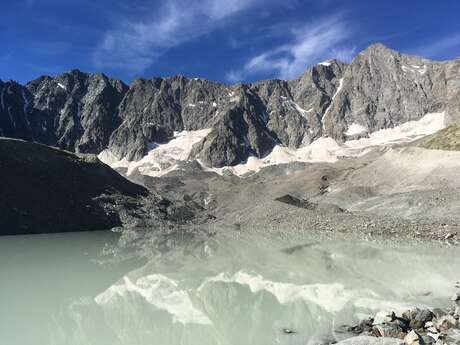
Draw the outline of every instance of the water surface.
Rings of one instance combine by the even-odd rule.
[[[151,236],[148,241],[137,239],[140,248],[123,249],[113,252],[109,250],[116,240],[115,234],[98,232],[51,235],[6,237],[0,238],[0,331],[1,343],[13,345],[56,344],[132,345],[211,344],[239,345],[252,344],[303,344],[344,336],[335,331],[345,324],[350,324],[380,309],[400,311],[414,305],[433,307],[448,306],[455,282],[460,279],[460,253],[457,248],[409,247],[350,242],[318,242],[271,238],[263,234],[203,237]],[[140,255],[145,258],[132,259]]]

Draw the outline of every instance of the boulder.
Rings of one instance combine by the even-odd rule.
[[[377,336],[378,337],[388,337],[393,338],[404,339],[406,335],[406,334],[402,328],[396,323],[392,322],[384,324],[380,325],[377,325],[373,327],[373,334]]]
[[[441,331],[446,331],[452,328],[458,327],[457,326],[458,324],[458,320],[456,319],[451,315],[445,315],[438,319],[436,323],[436,328]]]
[[[373,324],[374,320],[373,318],[369,318],[369,319],[362,320],[357,326],[350,327],[349,326],[348,331],[356,334],[362,334],[366,332],[368,333],[372,332],[373,328]]]
[[[385,311],[381,311],[377,313],[374,319],[373,325],[378,325],[391,322],[391,321],[395,320],[396,316],[394,312]]]
[[[428,336],[422,336],[423,343],[427,345],[435,344],[436,342],[436,340],[430,336],[426,335]]]
[[[408,333],[404,339],[404,344],[409,345],[420,345],[424,344],[423,338],[415,331],[413,329],[412,331]]]
[[[425,323],[430,321],[434,319],[434,315],[431,311],[427,309],[422,309],[424,310],[418,310],[418,311],[415,315],[410,321],[410,327],[413,329],[420,329],[425,327]]]

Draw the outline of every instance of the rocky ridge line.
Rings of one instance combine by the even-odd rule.
[[[371,132],[421,118],[428,113],[446,111],[450,122],[460,118],[460,59],[442,62],[401,54],[380,44],[374,44],[356,56],[350,64],[332,60],[314,65],[295,81],[269,80],[247,84],[227,85],[196,78],[192,79],[180,76],[166,78],[138,79],[128,87],[124,83],[101,74],[88,74],[75,70],[54,78],[45,76],[31,82],[24,86],[14,82],[0,82],[0,135],[34,141],[77,152],[98,153],[107,148],[119,159],[138,160],[148,152],[151,144],[168,141],[174,131],[211,129],[210,133],[193,151],[193,155],[209,166],[218,167],[234,165],[245,161],[249,156],[264,157],[277,144],[293,148],[301,147],[322,136],[329,136],[339,141],[366,136]]]

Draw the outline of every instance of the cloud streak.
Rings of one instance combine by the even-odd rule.
[[[263,2],[259,0],[170,0],[161,6],[152,2],[152,9],[159,7],[154,16],[143,20],[135,19],[124,19],[114,28],[105,32],[102,42],[96,49],[93,56],[94,63],[98,67],[124,70],[133,74],[141,72],[147,68],[159,57],[171,48],[204,35],[214,30],[224,20]]]
[[[351,37],[352,33],[347,24],[342,20],[340,16],[332,16],[308,24],[300,28],[291,29],[289,33],[290,43],[276,47],[252,57],[246,62],[242,68],[228,72],[226,76],[227,80],[231,82],[235,82],[240,81],[251,75],[263,73],[267,73],[274,74],[278,77],[284,79],[293,79],[297,77],[305,71],[306,67],[325,58],[336,58],[347,61],[351,59],[355,54],[355,48],[351,47],[343,46],[344,41]]]

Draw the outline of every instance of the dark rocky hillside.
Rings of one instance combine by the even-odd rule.
[[[80,156],[45,146],[20,140],[0,138],[0,235],[92,230],[103,230],[122,225],[120,214],[120,207],[137,208],[139,198],[148,197],[150,193],[143,187],[130,182],[102,163],[93,155]]]

